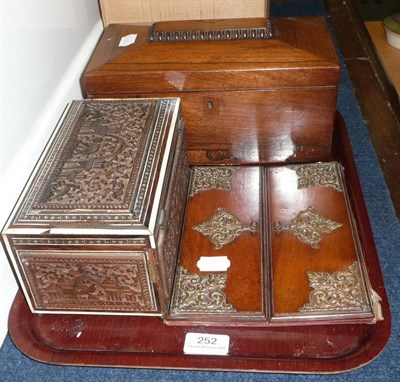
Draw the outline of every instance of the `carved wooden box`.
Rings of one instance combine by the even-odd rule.
[[[372,323],[382,318],[379,311],[379,298],[371,288],[365,266],[364,258],[343,178],[343,169],[338,162],[319,162],[305,165],[232,167],[233,166],[197,167],[193,169],[188,205],[174,289],[168,320],[168,324],[235,325],[281,325],[352,322]]]
[[[188,179],[185,141],[180,113],[180,99],[147,99],[75,101],[69,106],[40,159],[18,203],[4,229],[2,238],[32,312],[45,313],[142,314],[163,315],[169,302],[184,211]]]
[[[83,77],[84,90],[88,98],[131,97],[180,97],[187,136],[189,164],[220,164],[298,162],[325,160],[331,153],[332,133],[335,116],[339,74],[339,66],[329,31],[323,18],[308,17],[268,20],[263,18],[251,19],[175,22],[157,22],[151,26],[114,24],[107,27],[89,62]]]

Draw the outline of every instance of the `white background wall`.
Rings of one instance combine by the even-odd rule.
[[[82,99],[79,83],[79,79],[102,31],[97,0],[0,0],[0,23],[1,27],[0,46],[0,84],[1,88],[0,117],[0,224],[2,228],[28,177],[67,103],[73,99]],[[0,345],[7,334],[8,313],[18,287],[2,247],[0,251]]]

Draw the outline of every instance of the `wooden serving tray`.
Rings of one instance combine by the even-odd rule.
[[[196,369],[275,372],[322,373],[334,373],[346,371],[362,366],[380,354],[389,339],[391,324],[389,307],[379,263],[356,169],[345,125],[340,115],[338,115],[335,128],[335,153],[332,158],[341,162],[346,170],[346,183],[372,287],[382,299],[381,304],[384,320],[373,324],[349,324],[309,325],[257,327],[239,326],[235,327],[211,326],[167,326],[157,317],[100,316],[76,315],[36,315],[31,313],[21,293],[17,295],[9,315],[9,330],[12,340],[23,353],[36,360],[52,364],[179,369]],[[184,355],[183,350],[185,335],[189,332],[229,335],[230,345],[228,356]]]

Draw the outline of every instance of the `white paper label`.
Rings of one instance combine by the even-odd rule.
[[[229,350],[229,346],[230,338],[228,335],[222,335],[188,332],[185,337],[184,350],[183,348],[185,354],[204,355],[227,355]]]
[[[206,256],[208,257],[201,256],[199,261],[197,262],[197,266],[200,271],[203,272],[226,272],[229,267],[231,263],[227,256]]]
[[[130,45],[134,43],[135,43],[137,35],[138,34],[130,34],[123,37],[122,37],[119,43],[119,47],[125,47]]]

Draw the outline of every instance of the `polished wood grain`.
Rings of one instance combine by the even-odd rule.
[[[330,106],[336,102],[337,89],[326,88],[318,89],[310,88],[308,89],[291,89],[275,91],[264,90],[232,92],[228,91],[214,92],[207,91],[197,92],[170,93],[167,95],[182,98],[182,112],[185,117],[186,137],[189,144],[188,159],[191,164],[204,165],[286,162],[295,162],[314,161],[326,159],[330,154],[332,141],[333,119]],[[148,97],[162,97],[164,93],[148,93]],[[305,105],[304,98],[308,100]]]
[[[400,168],[400,104],[398,95],[393,85],[389,79],[380,61],[365,25],[359,14],[354,2],[348,1],[342,3],[335,0],[325,0],[329,17],[354,88],[356,97],[367,129],[389,191],[398,218],[400,218],[400,189],[398,185],[398,176]]]
[[[343,120],[338,116],[335,132],[335,159],[340,160],[346,169],[346,184],[358,231],[373,289],[378,292],[382,300],[382,309],[385,319],[374,324],[341,324],[253,328],[249,327],[216,327],[166,326],[160,319],[148,317],[122,317],[73,315],[35,315],[30,312],[22,295],[18,293],[9,316],[9,329],[11,337],[19,349],[32,358],[46,363],[70,365],[92,365],[134,367],[253,371],[272,372],[337,373],[357,368],[366,364],[379,355],[387,343],[390,334],[391,320],[388,302],[379,263],[356,169]],[[183,354],[183,345],[185,334],[189,331],[229,335],[232,340],[228,357],[187,356]]]
[[[323,18],[273,19],[274,39],[221,41],[147,42],[149,27],[130,25],[111,25],[107,27],[89,62],[82,79],[83,87],[87,97],[94,98],[121,97],[154,97],[177,96],[182,98],[183,114],[186,126],[189,164],[197,164],[295,162],[320,160],[330,155],[339,76],[339,67],[328,29]],[[234,27],[246,25],[257,27],[265,24],[265,19],[212,21],[212,26]],[[160,24],[161,29],[191,28],[191,22],[165,22]],[[121,37],[132,33],[137,34],[136,43],[127,47],[118,47]],[[204,21],[204,28],[211,26]]]
[[[309,296],[311,291],[310,282],[307,276],[307,272],[325,272],[331,274],[344,271],[347,267],[356,262],[363,266],[363,255],[358,249],[358,239],[353,222],[352,213],[349,209],[346,189],[338,191],[330,187],[320,186],[301,188],[297,187],[298,177],[294,171],[286,166],[268,169],[268,196],[271,257],[272,311],[272,322],[282,320],[295,320],[302,321],[306,319],[307,314],[300,312],[300,308],[309,301]],[[321,240],[316,248],[300,240],[291,232],[287,231],[277,232],[274,228],[278,223],[287,226],[300,213],[305,211],[310,207],[314,207],[318,215],[335,223],[335,228],[330,232],[323,235]],[[364,313],[360,312],[356,315],[358,319],[373,322],[375,318],[371,311]],[[337,315],[331,318],[337,320],[345,319],[349,312],[345,308],[336,310]],[[317,309],[312,320],[316,322],[320,313]],[[368,284],[361,280],[364,289]],[[340,288],[336,298],[340,300]]]
[[[214,273],[200,272],[197,263],[201,256],[211,258],[215,256],[227,256],[230,265],[226,272],[227,279],[224,291],[228,303],[232,304],[236,312],[226,312],[222,314],[205,313],[179,314],[173,314],[167,319],[171,325],[178,324],[177,319],[196,321],[203,325],[208,322],[221,322],[225,324],[230,321],[242,320],[249,321],[259,318],[265,321],[266,317],[265,308],[265,292],[264,270],[265,264],[263,242],[263,211],[261,167],[241,167],[232,171],[231,190],[222,190],[210,189],[201,191],[189,197],[186,213],[186,217],[182,237],[182,241],[178,266],[183,266],[187,271],[203,276]],[[232,215],[247,226],[252,222],[256,223],[255,231],[244,231],[231,242],[217,249],[208,237],[193,229],[201,224],[210,220],[220,208]],[[223,232],[220,228],[214,232]]]

